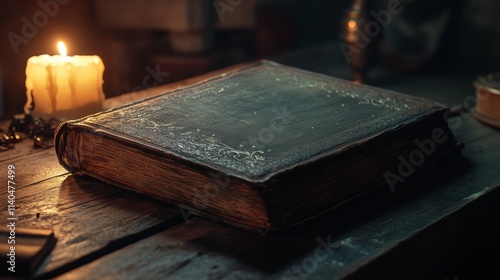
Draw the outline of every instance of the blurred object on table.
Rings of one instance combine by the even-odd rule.
[[[500,128],[500,73],[495,73],[477,77],[479,78],[473,83],[476,89],[477,104],[474,113],[476,118],[490,125]]]

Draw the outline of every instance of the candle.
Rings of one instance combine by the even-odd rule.
[[[62,120],[79,118],[102,110],[102,105],[104,98],[104,94],[102,89],[104,65],[100,57],[95,55],[83,56],[68,56],[64,43],[60,42],[58,44],[60,55],[51,56],[46,54],[32,57],[28,59],[26,70],[26,86],[27,102],[24,108],[25,113],[41,117],[54,117]]]

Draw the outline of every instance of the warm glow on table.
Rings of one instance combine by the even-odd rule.
[[[63,43],[59,41],[58,46],[60,55],[51,56],[46,54],[38,56],[34,56],[28,59],[26,70],[26,92],[28,101],[25,106],[25,113],[30,113],[35,116],[46,117],[54,117],[60,119],[72,119],[81,117],[101,111],[104,98],[104,94],[102,89],[104,65],[100,57],[95,55],[81,56],[67,56],[67,50]]]

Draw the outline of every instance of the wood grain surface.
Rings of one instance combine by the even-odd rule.
[[[459,258],[464,267],[471,267],[470,259],[482,261],[483,252],[493,251],[497,256],[499,207],[500,167],[500,132],[476,121],[470,114],[462,113],[450,123],[458,139],[465,143],[465,150],[459,155],[432,167],[419,174],[415,180],[397,187],[394,193],[387,189],[372,193],[296,229],[264,237],[199,218],[184,222],[190,215],[162,203],[90,179],[73,177],[60,167],[52,150],[33,150],[31,140],[16,145],[14,149],[0,153],[0,172],[6,172],[8,164],[14,164],[18,173],[17,214],[19,225],[54,229],[58,240],[56,247],[37,273],[39,278],[72,279],[336,279],[414,279],[421,278],[452,259]],[[449,104],[463,104],[465,99],[473,94],[470,84],[473,79],[429,77],[405,77],[375,69],[373,77],[377,85],[419,96],[430,97]],[[332,44],[282,57],[279,61],[311,70],[343,77],[349,77],[348,67],[340,62],[343,56],[334,50],[338,45]],[[108,104],[121,104],[134,96],[130,95],[110,100]],[[6,189],[0,189],[1,206],[6,200]],[[455,268],[445,279],[458,279]],[[5,220],[6,212],[1,210],[0,219]],[[0,181],[5,186],[6,174]],[[156,93],[152,90],[145,95]]]
[[[91,179],[71,176],[58,162],[53,149],[43,150],[34,150],[30,145],[16,145],[16,151],[26,155],[4,160],[1,165],[7,176],[7,165],[14,165],[16,169],[15,187],[17,226],[53,229],[58,240],[56,246],[51,255],[39,272],[44,277],[63,272],[72,268],[88,259],[92,260],[108,252],[125,245],[182,221],[177,208],[109,186]],[[7,189],[3,188],[0,193],[0,201],[7,201]],[[3,210],[0,215],[1,219],[5,220],[7,212]]]
[[[462,154],[424,172],[399,191],[377,192],[297,229],[265,237],[261,237],[198,218],[157,234],[63,275],[56,279],[83,279],[91,273],[101,279],[161,279],[167,276],[171,279],[192,279],[198,277],[205,279],[366,279],[374,275],[379,279],[422,279],[453,255],[473,250],[484,240],[499,233],[499,227],[493,223],[495,218],[484,214],[500,214],[500,208],[497,202],[500,197],[500,134],[478,123],[473,119],[468,119],[458,135],[474,129],[476,135],[484,135],[470,141]]]

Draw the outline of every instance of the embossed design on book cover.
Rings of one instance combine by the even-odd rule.
[[[443,105],[366,86],[353,84],[345,81],[268,62],[263,62],[255,66],[235,72],[214,80],[140,103],[102,114],[86,120],[102,127],[133,137],[137,140],[184,157],[213,166],[219,166],[232,173],[245,178],[262,178],[302,161],[388,129],[392,129],[442,107]]]

